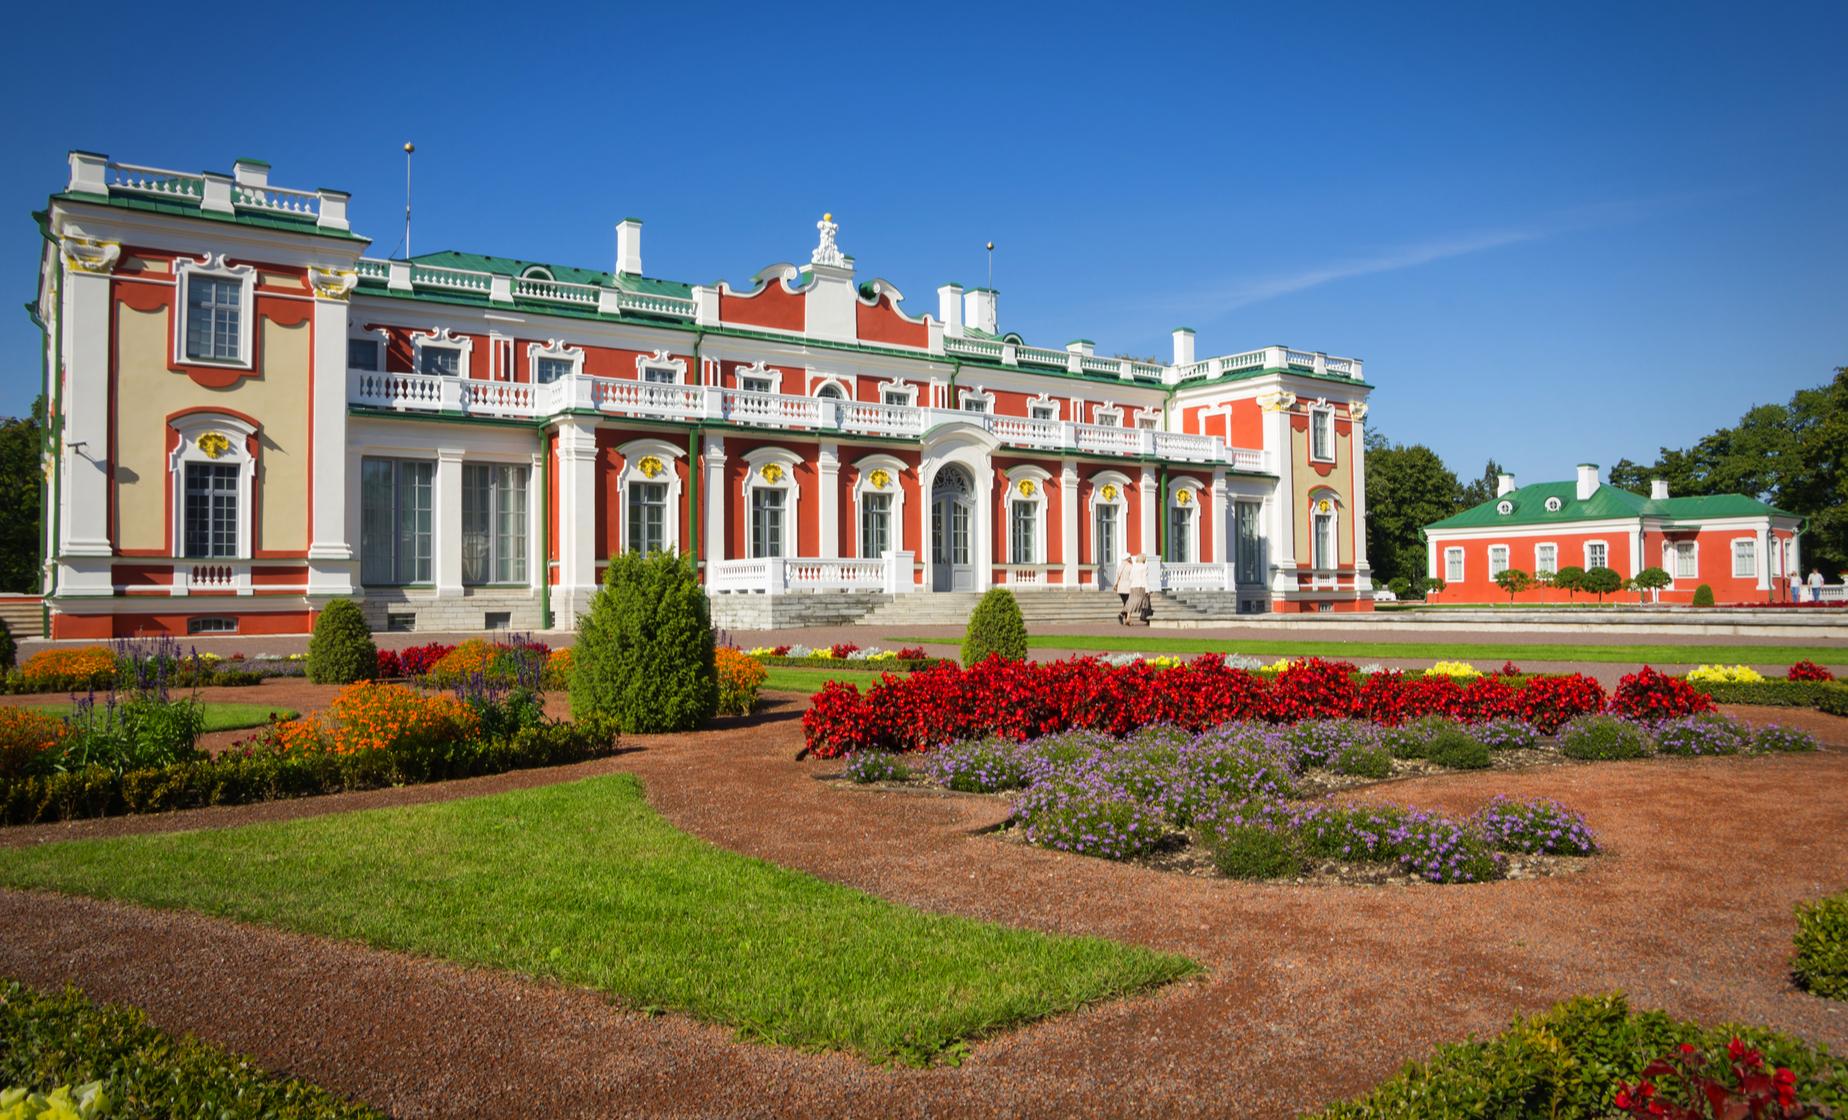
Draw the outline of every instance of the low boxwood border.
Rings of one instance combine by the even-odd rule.
[[[345,754],[264,750],[118,774],[102,767],[23,778],[0,785],[0,824],[22,824],[248,803],[470,777],[579,762],[616,753],[618,736],[611,727],[581,723],[551,723],[520,731],[509,738],[457,746],[437,756],[400,757],[386,749]]]
[[[884,671],[906,673],[919,672],[941,664],[959,664],[952,659],[939,658],[905,659],[883,659],[879,660],[825,657],[754,656],[755,660],[768,667],[820,668],[825,669],[848,669],[879,672]]]
[[[1709,697],[1716,703],[1766,706],[1811,708],[1838,715],[1848,714],[1848,684],[1831,681],[1791,681],[1780,678],[1754,682],[1689,681],[1691,687]]]
[[[22,1087],[38,1093],[102,1079],[111,1117],[208,1116],[229,1120],[281,1118],[288,1120],[384,1120],[384,1114],[301,1080],[265,1074],[247,1058],[217,1048],[189,1035],[175,1037],[158,1029],[136,1008],[93,1004],[73,987],[52,995],[13,982],[0,984],[0,1088]]]

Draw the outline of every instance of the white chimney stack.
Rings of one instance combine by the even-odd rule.
[[[1576,496],[1578,501],[1584,501],[1590,499],[1600,486],[1598,464],[1578,464],[1577,473],[1577,483]]]
[[[1196,360],[1194,331],[1189,327],[1176,328],[1172,333],[1173,345],[1173,366],[1191,366]]]
[[[966,323],[968,327],[994,334],[998,333],[997,322],[997,293],[994,289],[976,288],[967,291],[964,297]]]
[[[960,285],[951,283],[938,287],[940,318],[943,324],[945,337],[963,337],[963,290]]]
[[[1651,479],[1651,499],[1657,501],[1664,501],[1670,497],[1667,480],[1659,479]]]
[[[1516,489],[1516,480],[1514,475],[1510,473],[1502,473],[1498,475],[1496,497],[1502,497]]]
[[[640,276],[643,272],[641,256],[641,237],[642,221],[634,218],[626,218],[616,225],[617,258],[615,271],[620,274]]]

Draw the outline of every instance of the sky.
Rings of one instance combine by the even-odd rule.
[[[934,312],[940,283],[984,284],[990,239],[1002,327],[1042,346],[1090,337],[1101,353],[1169,357],[1171,328],[1195,327],[1201,357],[1279,344],[1365,359],[1375,431],[1434,448],[1467,480],[1492,456],[1527,482],[1570,477],[1577,462],[1645,461],[1830,376],[1848,357],[1848,5],[1834,0],[1767,5],[1676,3],[1169,5],[881,4],[343,4],[330,1],[179,19],[159,4],[73,8],[39,6],[0,47],[11,155],[0,168],[0,246],[20,304],[34,298],[40,242],[29,215],[65,182],[69,148],[177,170],[227,170],[239,156],[270,160],[277,185],[351,190],[353,224],[383,257],[400,248],[406,140],[416,143],[413,245],[609,268],[615,220],[643,217],[646,272],[683,282],[744,281],[770,262],[807,259],[821,212],[832,212],[862,278],[884,277],[905,293],[911,313]],[[38,330],[18,311],[0,317],[0,414],[24,412],[38,388]]]

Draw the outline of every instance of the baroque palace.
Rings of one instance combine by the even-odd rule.
[[[772,263],[742,286],[681,284],[644,273],[640,221],[622,220],[608,272],[452,251],[376,260],[348,223],[348,194],[273,186],[267,164],[241,160],[229,174],[176,172],[71,152],[68,184],[37,217],[46,241],[35,311],[44,332],[44,387],[53,429],[46,460],[46,586],[53,637],[303,632],[330,597],[356,597],[377,629],[546,629],[571,625],[590,599],[607,558],[624,550],[676,550],[697,560],[721,625],[773,625],[798,616],[794,604],[835,603],[841,620],[905,596],[1002,587],[1048,596],[1107,590],[1129,555],[1151,555],[1151,584],[1212,612],[1369,610],[1372,590],[1365,547],[1363,424],[1369,390],[1359,361],[1279,346],[1198,359],[1191,330],[1175,330],[1170,363],[1100,356],[1088,339],[1042,348],[1000,328],[994,290],[939,287],[937,315],[910,315],[890,282],[859,278],[827,215],[804,264]]]

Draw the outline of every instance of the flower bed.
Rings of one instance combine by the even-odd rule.
[[[800,645],[782,645],[757,647],[741,652],[765,666],[793,667],[837,668],[847,665],[858,668],[890,670],[896,672],[910,673],[942,664],[958,664],[954,660],[930,657],[921,647],[906,647],[896,650],[887,650],[874,647],[861,647],[853,643],[838,643],[831,646],[813,648]]]
[[[302,676],[299,654],[294,660],[278,657],[245,658],[241,653],[228,657],[183,648],[171,638],[126,639],[107,645],[46,649],[35,654],[4,678],[4,692],[13,693],[74,692],[111,688],[146,689],[158,687],[250,686],[270,676]]]
[[[749,715],[756,703],[759,692],[768,675],[763,663],[730,647],[718,647],[713,651],[719,696],[719,709],[720,714]]]

